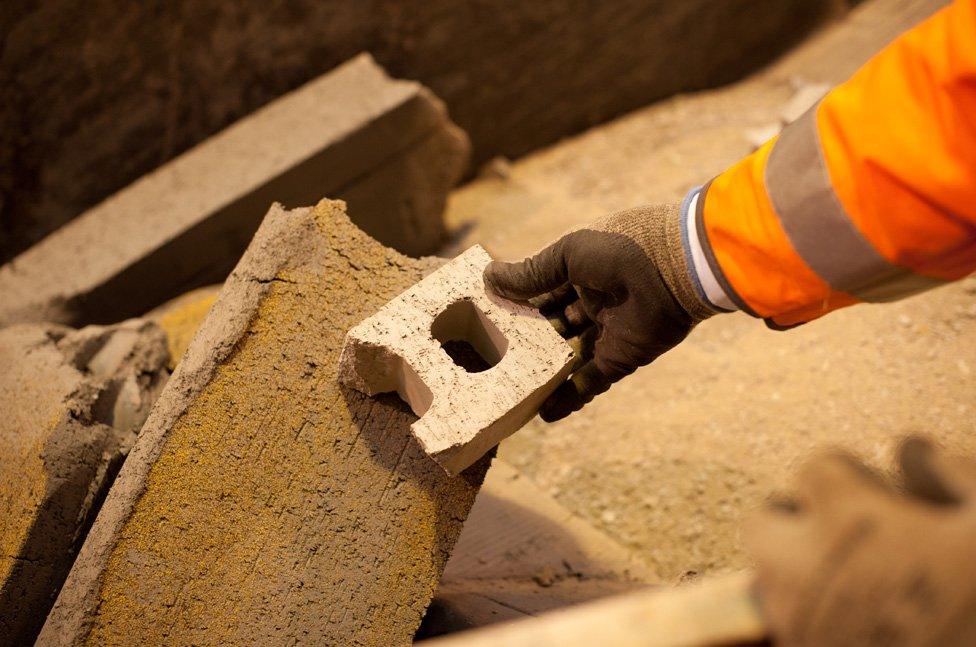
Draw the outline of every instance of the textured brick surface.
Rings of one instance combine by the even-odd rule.
[[[218,296],[222,285],[210,285],[192,290],[173,299],[147,313],[144,317],[157,323],[166,335],[169,352],[169,368],[174,370]]]
[[[397,391],[420,418],[411,428],[426,452],[450,473],[460,472],[534,416],[542,402],[567,376],[574,356],[571,347],[536,310],[493,295],[485,289],[482,274],[491,257],[479,246],[474,246],[386,304],[381,310],[349,331],[342,354],[339,378],[347,385],[370,394]],[[441,344],[465,341],[488,365],[474,373],[454,361]]]
[[[130,644],[135,636],[144,644],[410,644],[489,462],[487,458],[458,477],[448,477],[421,449],[409,432],[415,418],[396,397],[373,399],[337,383],[338,358],[345,331],[434,268],[437,260],[412,260],[376,243],[348,222],[341,203],[324,201],[316,207],[286,211],[275,205],[189,346],[128,457],[86,541],[40,637],[40,644]]]
[[[432,253],[445,236],[441,214],[446,195],[466,167],[468,147],[466,135],[450,123],[441,102],[416,82],[392,80],[365,54],[266,106],[105,200],[0,268],[0,325],[25,321],[52,321],[74,325],[114,321],[142,313],[189,288],[224,279],[237,262],[272,201],[291,206],[311,205],[323,196],[349,199],[361,227],[382,242],[410,254]]]

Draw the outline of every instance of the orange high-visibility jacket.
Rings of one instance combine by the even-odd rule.
[[[698,193],[688,222],[709,270],[732,304],[781,328],[796,325],[852,303],[890,301],[966,276],[976,270],[976,0],[958,0],[897,39],[778,136],[710,182]]]

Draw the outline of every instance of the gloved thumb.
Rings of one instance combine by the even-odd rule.
[[[904,440],[899,449],[899,461],[906,489],[912,494],[937,504],[957,504],[976,496],[976,463],[970,459],[952,457],[939,450],[922,436],[911,436]]]
[[[513,263],[494,261],[488,264],[484,273],[485,284],[490,290],[503,297],[518,301],[523,301],[556,289],[568,282],[568,274],[565,254],[566,236],[546,248],[534,256],[527,258],[521,262]]]
[[[597,395],[606,391],[610,388],[612,381],[608,378],[597,368],[595,363],[591,360],[586,363],[578,370],[552,394],[540,408],[540,417],[546,422],[553,422],[563,418],[580,409]]]

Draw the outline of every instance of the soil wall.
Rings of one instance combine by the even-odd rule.
[[[395,76],[421,80],[446,101],[453,117],[473,138],[476,163],[497,155],[516,156],[663,96],[731,81],[775,56],[826,16],[836,12],[841,0],[541,0],[532,2],[474,0],[462,3],[424,0],[266,1],[172,0],[120,3],[114,0],[10,0],[0,13],[0,252],[2,262],[79,213],[242,116],[362,51],[369,51]]]

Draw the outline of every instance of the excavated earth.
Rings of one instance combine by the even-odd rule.
[[[159,641],[228,640],[306,640],[341,635],[360,643],[406,642],[418,625],[488,462],[449,484],[415,445],[393,444],[414,418],[394,400],[370,401],[334,386],[334,361],[342,332],[435,266],[436,261],[413,261],[374,245],[323,204],[306,223],[325,243],[293,238],[259,241],[258,262],[217,301],[216,288],[202,290],[148,315],[164,330],[188,330],[218,309],[193,345],[188,334],[168,334],[169,354],[155,330],[151,384],[132,385],[129,374],[90,386],[88,355],[63,327],[22,328],[2,348],[27,347],[51,374],[41,385],[19,381],[16,370],[0,375],[0,397],[44,393],[25,414],[44,421],[21,447],[8,442],[0,458],[34,457],[0,500],[15,521],[0,528],[4,605],[55,593],[97,502],[167,372],[190,349],[106,505],[41,642],[113,643],[138,635]],[[900,436],[923,432],[952,450],[976,455],[973,391],[976,367],[976,277],[893,305],[855,307],[786,333],[773,332],[743,314],[707,320],[680,346],[568,419],[548,426],[537,419],[500,446],[499,454],[565,507],[631,550],[650,567],[633,567],[637,580],[669,582],[749,566],[739,535],[740,521],[774,492],[786,487],[796,466],[816,448],[840,445],[885,468]],[[677,199],[751,150],[760,133],[770,134],[813,85],[839,83],[884,43],[945,3],[922,0],[870,0],[769,68],[733,86],[664,101],[511,164],[501,159],[486,166],[482,177],[453,193],[446,217],[456,236],[448,253],[480,242],[498,258],[520,258],[570,229],[616,208]],[[40,525],[31,515],[52,510],[63,543],[40,548],[64,556],[47,571],[33,575],[24,539]],[[558,589],[578,576],[578,566],[517,573],[527,609],[541,609],[537,587]],[[442,581],[442,602],[464,605],[491,576],[454,567]],[[292,264],[269,265],[275,245],[295,248]],[[350,473],[338,476],[320,456],[342,453]],[[322,607],[347,608],[339,617],[321,616]],[[363,508],[361,498],[375,496],[380,508]],[[26,427],[15,415],[0,430]],[[37,617],[17,630],[37,631]],[[626,560],[623,552],[612,560],[617,571]],[[607,577],[610,588],[630,586]]]
[[[564,421],[548,426],[537,419],[501,445],[500,453],[566,506],[647,559],[662,581],[671,582],[696,573],[718,573],[750,565],[740,538],[741,520],[775,491],[786,487],[798,464],[815,450],[828,445],[848,448],[878,466],[888,466],[898,439],[909,433],[926,433],[943,446],[976,455],[976,277],[962,282],[894,304],[854,307],[785,333],[768,330],[761,322],[740,314],[720,316],[705,322],[681,345]],[[615,209],[677,199],[750,151],[756,133],[776,124],[796,94],[810,84],[840,82],[886,42],[945,3],[918,0],[875,0],[862,4],[843,21],[817,35],[770,68],[728,88],[679,97],[649,107],[509,165],[500,160],[488,168],[484,177],[454,192],[447,215],[456,232],[458,249],[478,241],[498,257],[515,259],[533,251],[566,230]]]

